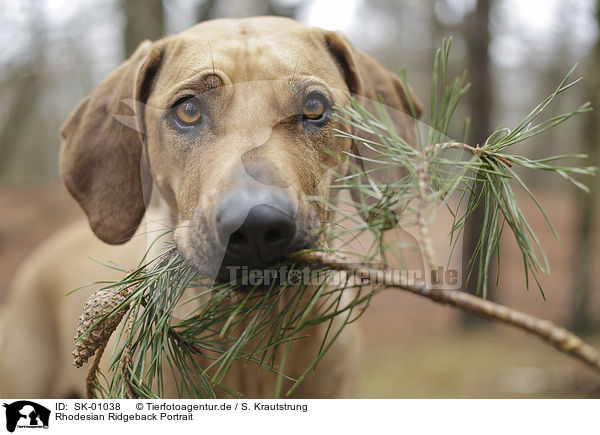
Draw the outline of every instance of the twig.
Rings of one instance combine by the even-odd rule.
[[[86,380],[86,394],[88,399],[92,399],[96,398],[97,376],[99,372],[99,364],[108,341],[105,341],[99,348],[96,352],[92,364],[88,370],[88,374]]]
[[[470,152],[474,155],[479,156],[483,160],[487,158],[492,158],[498,160],[504,164],[509,167],[513,166],[511,162],[503,157],[499,156],[495,153],[491,151],[485,149],[485,146],[480,148],[479,144],[474,147],[464,143],[460,142],[444,142],[442,143],[437,143],[429,146],[426,150],[431,152],[431,154],[435,154],[439,149],[448,149],[455,148],[464,149]]]
[[[444,142],[432,144],[424,149],[421,154],[421,163],[417,168],[417,196],[419,203],[416,211],[417,219],[422,245],[423,254],[428,270],[430,270],[435,274],[435,267],[437,264],[433,243],[430,235],[429,226],[425,215],[428,202],[428,180],[431,161],[433,156],[441,149],[462,149],[472,153],[474,156],[478,156],[482,160],[489,158],[496,159],[508,166],[512,168],[512,164],[508,160],[489,151],[477,145],[476,147],[460,142],[452,142]]]
[[[121,357],[121,369],[125,385],[127,389],[128,398],[140,398],[135,392],[133,388],[130,373],[132,366],[133,359],[131,353],[131,341],[124,348]],[[126,337],[130,336],[132,331],[134,322],[137,317],[140,305],[137,305],[134,312],[130,313],[124,332]]]
[[[417,223],[419,227],[424,257],[428,270],[433,270],[437,263],[435,256],[433,245],[430,235],[428,222],[426,222],[425,213],[427,205],[427,184],[431,151],[425,150],[424,149],[422,163],[417,169],[418,183],[418,190],[419,205],[417,209]]]
[[[459,290],[443,289],[432,289],[423,284],[417,284],[413,285],[403,281],[390,271],[356,267],[352,265],[338,262],[335,258],[326,254],[311,252],[293,257],[296,259],[314,265],[318,265],[337,270],[344,270],[370,282],[410,292],[429,299],[437,303],[453,306],[464,311],[470,312],[485,318],[516,327],[542,339],[550,344],[560,351],[582,362],[595,371],[600,373],[600,351],[569,331],[550,322],[494,302],[488,301]]]
[[[179,343],[179,345],[188,347],[192,352],[198,355],[203,355],[202,349],[198,346],[193,343],[192,343],[185,339],[171,327],[169,327],[168,331],[168,335],[172,338]]]

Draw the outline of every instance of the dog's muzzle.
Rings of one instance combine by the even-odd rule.
[[[273,186],[263,186],[257,189],[240,188],[229,193],[218,206],[215,216],[215,225],[219,241],[225,252],[220,272],[221,276],[228,266],[246,266],[250,268],[261,268],[268,265],[290,253],[294,246],[293,242],[297,231],[297,223],[298,207],[284,190]]]

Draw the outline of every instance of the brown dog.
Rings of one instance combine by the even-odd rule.
[[[201,272],[225,281],[239,266],[261,268],[287,254],[315,244],[315,231],[322,226],[318,203],[306,200],[311,195],[327,196],[334,172],[345,171],[344,153],[352,150],[351,140],[337,136],[335,130],[346,128],[333,117],[333,105],[345,105],[347,92],[372,99],[383,97],[388,106],[409,113],[406,91],[398,78],[365,54],[353,48],[341,34],[306,27],[290,19],[265,17],[236,20],[218,20],[202,23],[182,33],[158,41],[142,43],[135,53],[83,100],[62,129],[64,141],[60,165],[65,184],[86,213],[95,236],[110,244],[121,244],[132,238],[146,211],[153,181],[166,205],[166,218],[175,226],[174,239],[183,256]],[[93,239],[81,224],[52,239],[28,261],[16,279],[5,311],[0,366],[0,393],[6,397],[46,397],[82,394],[84,373],[75,372],[69,357],[77,318],[89,290],[64,298],[66,291],[99,279],[110,279],[106,270],[87,260],[86,256],[119,262],[126,267],[136,264],[146,245],[138,238],[120,248],[111,248]],[[350,395],[356,343],[354,333],[348,329],[297,392],[298,397],[339,397]],[[250,365],[233,367],[225,383],[249,397],[272,396],[275,376]],[[289,356],[291,376],[304,369],[310,359],[309,350],[319,343],[323,332],[316,327],[308,340],[295,346]],[[400,128],[411,140],[412,123],[401,119]],[[124,113],[127,104],[134,112]]]

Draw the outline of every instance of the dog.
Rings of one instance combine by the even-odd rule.
[[[235,267],[262,268],[293,252],[320,243],[315,235],[325,224],[319,203],[307,199],[312,196],[328,197],[335,175],[348,171],[348,155],[367,152],[357,143],[335,131],[349,128],[334,116],[334,106],[347,104],[349,93],[366,101],[383,99],[386,105],[403,114],[421,112],[420,104],[396,75],[350,44],[341,33],[309,28],[291,19],[275,17],[211,20],[155,42],[145,41],[122,65],[92,91],[69,116],[62,129],[61,172],[66,187],[87,215],[87,222],[78,223],[51,238],[28,259],[16,275],[4,312],[0,355],[0,393],[5,397],[84,397],[85,372],[72,367],[71,352],[78,315],[93,287],[65,297],[68,291],[93,281],[119,279],[118,273],[90,261],[88,257],[113,261],[127,268],[135,266],[148,246],[144,237],[133,236],[152,233],[140,223],[167,222],[174,228],[173,240],[186,261],[202,273],[222,282]],[[295,392],[293,397],[327,398],[355,396],[357,332],[347,327],[320,363]],[[229,371],[225,384],[247,397],[272,397],[276,376],[255,366],[238,364]],[[320,343],[326,326],[314,326],[309,337],[293,345],[288,357],[290,376],[301,374]],[[399,131],[409,141],[414,141],[414,122],[408,115],[398,119]],[[157,215],[148,216],[147,210],[154,185],[163,205]]]

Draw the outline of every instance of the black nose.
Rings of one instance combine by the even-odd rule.
[[[226,248],[226,263],[241,265],[253,266],[264,265],[285,255],[294,237],[296,229],[295,211],[292,202],[286,195],[279,192],[256,194],[242,191],[229,195],[218,207],[216,215],[216,225],[219,239]]]

